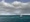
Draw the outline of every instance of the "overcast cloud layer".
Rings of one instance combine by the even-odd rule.
[[[26,14],[30,14],[30,2],[22,3],[24,2],[15,1],[11,3],[7,3],[2,1],[1,3],[0,1],[0,15],[15,15]]]

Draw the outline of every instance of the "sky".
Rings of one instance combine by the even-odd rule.
[[[24,2],[30,2],[30,0],[4,0],[7,2],[19,1]],[[2,0],[0,0],[0,1],[1,1]]]
[[[1,1],[0,4],[0,14],[4,15],[4,14],[8,15],[6,14],[11,15],[15,15],[26,14],[30,14],[30,9],[29,11],[30,7],[30,3],[27,1],[30,1],[30,0],[6,0],[4,1],[0,0]],[[8,2],[10,3],[7,3]],[[12,2],[12,3],[11,4],[11,2]],[[24,3],[25,2],[27,3]]]

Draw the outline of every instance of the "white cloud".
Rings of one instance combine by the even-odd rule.
[[[15,1],[11,4],[16,5],[17,5],[21,4],[21,2]]]
[[[21,2],[17,1],[14,1],[12,4],[14,5],[14,8],[18,9],[16,8],[21,8]]]
[[[12,4],[4,2],[0,2],[0,12],[2,12],[1,15],[5,15],[3,14],[8,15],[9,14],[10,15],[14,15],[23,13],[24,12],[22,11],[27,12],[23,10],[25,8],[26,10],[27,6],[30,7],[29,5],[30,5],[29,3],[24,3],[17,1],[13,1],[15,2],[10,3]],[[8,13],[5,13],[6,12]]]
[[[10,13],[10,11],[12,8],[11,7],[13,7],[13,5],[9,3],[6,3],[6,2],[0,2],[0,15],[15,15],[15,14]],[[9,11],[7,12],[7,11]],[[9,13],[8,12],[9,12]]]
[[[19,9],[21,14],[24,12],[25,13],[26,12],[27,14],[30,12],[30,10],[29,12],[28,10],[29,7],[30,9],[30,3],[28,2],[25,3],[17,1],[15,1],[11,4],[13,4],[15,9]],[[26,11],[28,11],[27,13]],[[17,12],[16,11],[16,13],[17,13]],[[18,11],[18,13],[19,13],[19,12]]]

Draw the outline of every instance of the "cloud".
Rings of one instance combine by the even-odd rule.
[[[16,5],[17,5],[21,4],[21,2],[15,1],[11,4]]]
[[[11,4],[10,3],[6,3],[6,2],[0,2],[0,12],[1,12],[1,15],[4,15],[5,14],[5,15],[8,15],[9,14],[9,15],[16,15],[17,14],[17,15],[20,15],[21,14],[30,12],[30,11],[28,11],[28,8],[30,7],[30,5],[28,1],[27,3],[19,2],[19,1],[14,1],[14,2],[12,2]],[[27,9],[27,10],[26,10]],[[27,12],[28,11],[28,12]]]
[[[17,10],[17,12],[16,12],[17,14],[19,13],[21,13],[21,14],[29,14],[30,13],[30,3],[29,2],[23,3],[23,2],[15,1],[12,3],[15,9],[19,9],[20,12],[18,12],[18,10]],[[18,13],[17,13],[18,12]]]
[[[4,2],[0,2],[0,15],[16,15],[14,14],[11,13],[13,5],[9,3]],[[10,10],[11,10],[11,11],[10,12]]]
[[[15,1],[12,3],[14,7],[14,8],[18,9],[16,8],[21,8],[21,2],[17,1]]]
[[[13,7],[17,9],[20,8],[24,8],[30,3],[26,2],[28,3],[25,3],[17,1],[13,1],[15,2],[12,2],[12,5],[15,6]]]

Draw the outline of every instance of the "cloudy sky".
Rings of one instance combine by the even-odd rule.
[[[24,2],[30,2],[30,0],[4,0],[7,2],[19,1]],[[1,1],[3,0],[0,0]]]
[[[16,15],[25,14],[23,15],[27,14],[30,14],[30,0],[6,0],[4,1],[0,0],[0,15]]]

